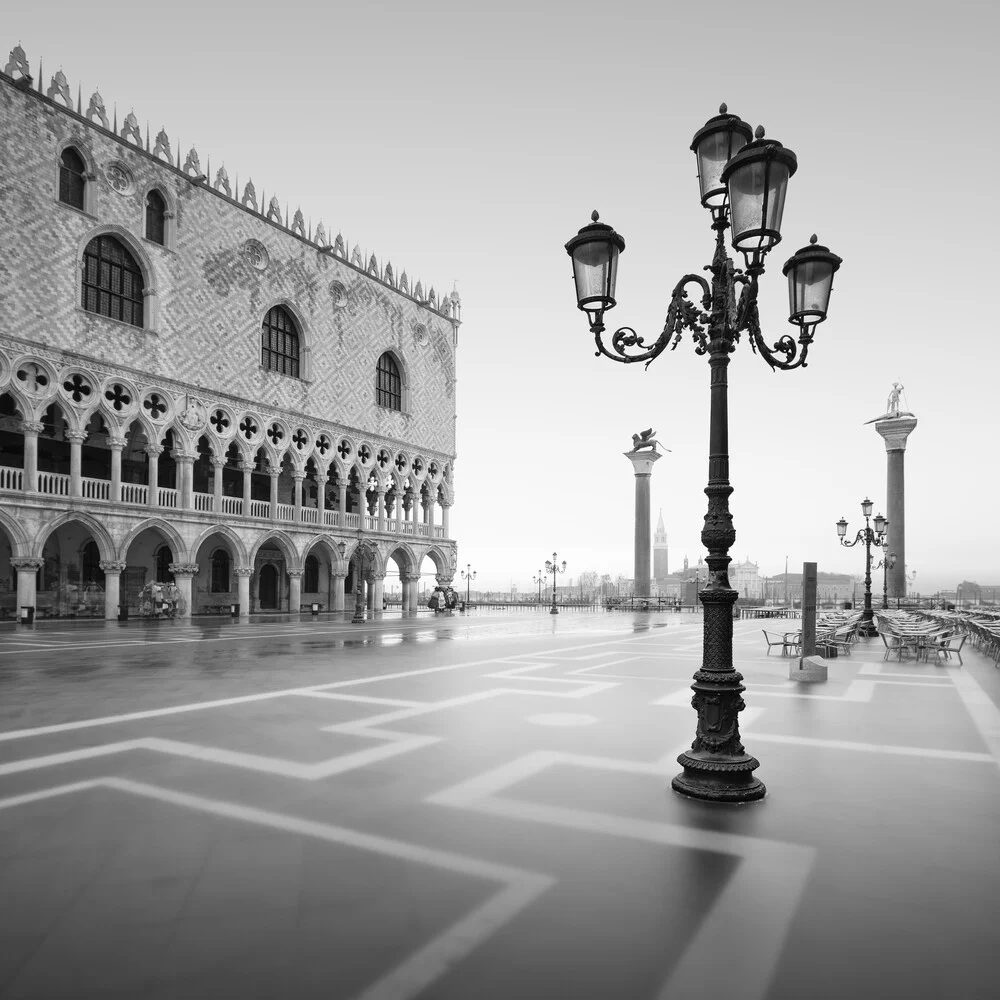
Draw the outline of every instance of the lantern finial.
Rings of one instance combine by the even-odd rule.
[[[754,134],[756,139],[762,139],[765,135],[765,131],[763,125],[758,125],[756,129]]]
[[[720,114],[726,114],[728,110],[727,103],[721,103],[719,109]]]
[[[810,244],[814,246],[817,242],[817,238],[818,239],[816,234],[813,234],[810,238]]]
[[[592,221],[596,223],[599,219],[599,215],[598,210],[594,209],[591,216],[592,220]]]

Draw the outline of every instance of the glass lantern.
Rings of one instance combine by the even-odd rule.
[[[780,229],[788,180],[797,169],[797,159],[794,153],[775,140],[765,139],[763,127],[757,127],[755,140],[747,145],[731,159],[722,171],[721,179],[728,189],[733,248],[753,258],[756,262],[781,239]]]
[[[614,308],[618,258],[625,246],[624,239],[609,226],[598,221],[599,216],[596,210],[592,213],[592,223],[582,228],[565,246],[566,251],[572,257],[578,308],[590,314],[592,322],[599,322],[604,310]]]
[[[783,266],[783,273],[788,277],[789,293],[789,322],[802,327],[812,326],[826,319],[834,275],[842,263],[842,259],[824,246],[817,244],[817,236],[813,234],[809,245],[797,251]]]
[[[727,114],[727,105],[721,104],[720,114],[712,118],[695,134],[690,149],[696,153],[701,200],[701,204],[714,212],[721,211],[726,204],[727,188],[721,178],[722,172],[729,160],[752,140],[753,134],[751,127],[736,115]]]

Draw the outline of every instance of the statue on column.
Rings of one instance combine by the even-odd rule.
[[[903,387],[899,382],[894,382],[887,401],[887,414],[895,415],[899,415],[899,400]]]
[[[648,449],[656,452],[658,443],[654,437],[656,432],[651,428],[636,434],[632,434],[633,451]]]

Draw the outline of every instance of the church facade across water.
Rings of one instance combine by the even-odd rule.
[[[362,589],[368,607],[381,609],[384,576],[394,564],[400,574],[404,610],[415,607],[422,563],[440,583],[451,583],[458,558],[449,523],[454,494],[457,343],[462,311],[457,293],[439,295],[386,263],[282,208],[277,197],[231,181],[224,166],[213,172],[194,149],[182,156],[162,129],[153,141],[132,115],[110,121],[101,95],[75,99],[61,70],[45,88],[18,46],[0,76],[0,239],[5,267],[0,299],[0,606],[5,615],[26,606],[53,615],[89,613],[111,618],[138,611],[150,583],[174,587],[180,613],[239,608],[239,613],[344,607],[346,594]]]

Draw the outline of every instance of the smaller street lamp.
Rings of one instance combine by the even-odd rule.
[[[559,613],[556,604],[556,578],[558,573],[564,573],[567,565],[565,559],[560,566],[557,562],[557,553],[553,552],[551,560],[547,560],[545,564],[546,571],[552,573],[553,577],[552,602],[550,610],[550,614],[554,615]]]
[[[533,577],[533,581],[537,586],[537,603],[541,604],[541,589],[542,585],[545,580],[545,576],[543,575],[543,571],[540,567],[537,572],[536,576]]]
[[[356,552],[358,565],[357,572],[355,609],[351,622],[355,624],[366,622],[363,604],[363,590],[365,575],[365,563],[367,554],[367,546],[362,529],[358,527],[357,534],[358,543],[356,547]]]
[[[843,517],[836,525],[840,543],[846,547],[852,547],[864,541],[866,554],[865,593],[865,605],[858,631],[870,637],[875,633],[871,595],[871,572],[872,566],[871,549],[873,545],[880,547],[885,543],[885,532],[888,522],[881,513],[875,516],[873,530],[870,521],[873,502],[866,498],[861,504],[862,512],[865,519],[865,527],[859,530],[854,541],[848,542],[846,538],[848,523]]]
[[[466,580],[467,586],[467,592],[466,607],[468,607],[470,602],[470,588],[471,580],[475,579],[477,573],[471,569],[471,564],[467,564],[466,570],[461,571],[461,578]]]
[[[897,558],[896,553],[887,553],[874,568],[883,570],[883,609],[888,609],[887,588],[887,570],[895,565]]]

